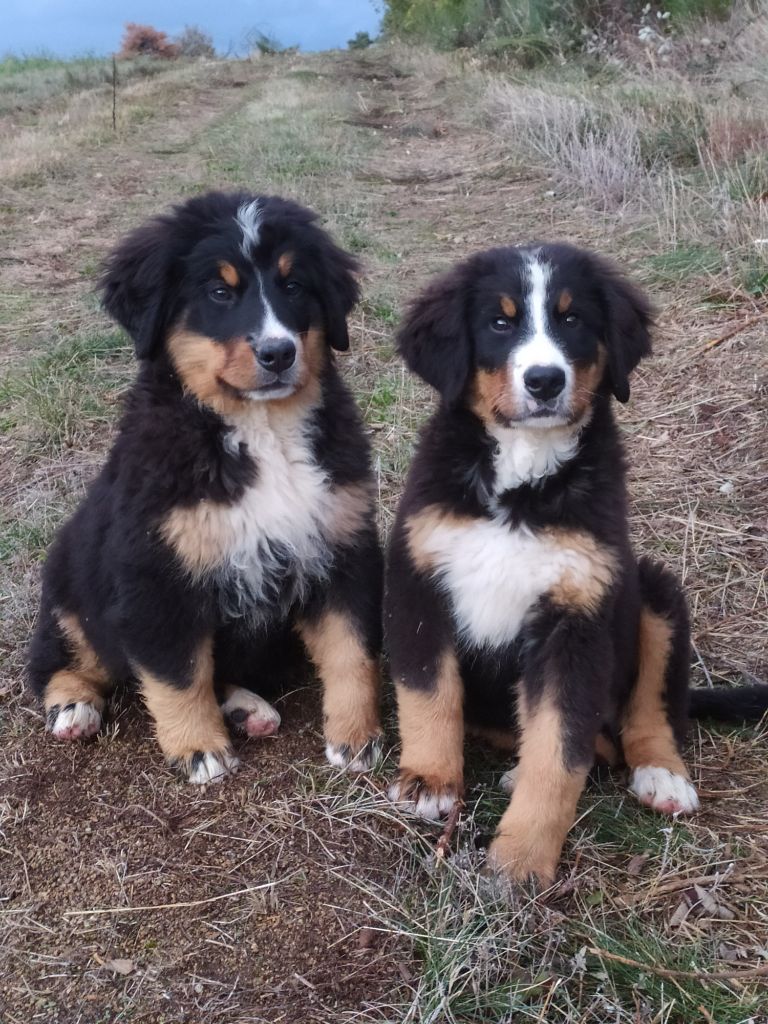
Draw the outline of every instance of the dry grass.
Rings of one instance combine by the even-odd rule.
[[[7,373],[0,395],[2,629],[0,660],[0,1016],[5,1022],[165,1021],[438,1024],[516,1024],[525,1020],[597,1024],[742,1024],[765,1021],[764,982],[745,973],[768,962],[768,807],[763,730],[694,730],[688,756],[705,808],[689,823],[660,820],[629,801],[621,777],[598,779],[583,796],[558,885],[542,899],[510,892],[483,873],[483,847],[504,805],[495,783],[506,764],[479,748],[469,756],[467,805],[446,860],[433,855],[440,830],[402,816],[382,796],[395,756],[372,778],[353,781],[322,766],[316,689],[299,678],[281,704],[285,725],[279,741],[243,747],[241,773],[220,789],[193,795],[161,766],[144,717],[124,699],[98,743],[56,748],[43,739],[40,715],[20,687],[21,663],[35,608],[39,564],[52,530],[78,497],[103,452],[131,366],[86,296],[93,274],[71,272],[105,250],[124,227],[189,191],[214,184],[276,189],[317,206],[329,226],[365,262],[365,299],[353,317],[353,352],[339,360],[364,410],[374,445],[384,531],[388,530],[418,426],[429,410],[429,397],[393,357],[392,336],[402,304],[428,276],[476,248],[534,237],[569,237],[627,261],[663,307],[656,358],[638,373],[630,406],[621,412],[632,465],[632,516],[639,548],[665,558],[684,578],[692,603],[698,682],[768,675],[766,660],[765,366],[761,320],[706,353],[704,345],[762,313],[761,299],[745,295],[740,261],[709,263],[708,223],[684,251],[661,244],[648,208],[627,196],[625,217],[595,214],[594,194],[571,177],[567,194],[554,196],[534,154],[510,153],[509,138],[478,124],[476,105],[489,80],[438,55],[378,49],[357,57],[289,57],[240,66],[212,65],[179,97],[177,70],[168,71],[173,103],[160,111],[164,75],[140,101],[150,109],[144,131],[131,124],[51,166],[13,194],[18,210],[4,240],[20,268],[0,330]],[[77,212],[86,193],[98,219],[71,221],[66,274],[34,240],[36,210]],[[731,173],[737,120],[725,107],[717,144],[717,174]],[[579,101],[536,74],[514,88]],[[650,68],[634,83],[649,91],[668,89]],[[31,284],[40,279],[57,281],[46,308]],[[396,735],[388,694],[388,734]]]
[[[763,240],[768,233],[766,140],[768,136],[768,81],[764,70],[768,45],[768,6],[741,7],[726,23],[691,26],[673,38],[672,49],[663,59],[631,37],[599,67],[567,66],[555,77],[549,68],[516,80],[491,79],[487,95],[488,114],[511,155],[552,175],[556,190],[585,199],[612,220],[616,216],[653,234],[654,249],[708,245],[720,253],[720,265],[744,291],[761,295],[768,285],[768,258]]]

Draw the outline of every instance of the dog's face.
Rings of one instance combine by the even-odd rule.
[[[519,248],[501,248],[478,254],[427,287],[411,308],[399,336],[399,348],[411,368],[440,391],[446,402],[467,404],[485,421],[504,426],[522,425],[544,429],[576,423],[583,419],[598,392],[610,389],[621,402],[629,398],[629,373],[649,349],[650,309],[644,297],[607,264],[594,255],[562,244]]]
[[[288,399],[318,377],[327,357],[327,345],[342,350],[348,347],[346,317],[358,296],[354,261],[314,224],[314,214],[294,204],[277,198],[212,193],[189,201],[169,216],[157,218],[127,237],[109,258],[102,283],[106,309],[132,334],[138,357],[152,359],[166,353],[188,392],[206,405],[223,412],[247,403]]]

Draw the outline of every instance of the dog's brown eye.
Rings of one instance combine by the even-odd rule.
[[[565,317],[565,322],[569,324],[578,324],[579,320],[578,316],[572,313]]]
[[[232,297],[232,293],[230,289],[224,286],[217,286],[209,289],[209,295],[212,300],[219,303],[227,303],[231,301]]]
[[[284,283],[284,291],[289,295],[296,295],[303,289],[300,283],[294,279],[290,279]]]
[[[498,332],[503,332],[509,330],[513,323],[506,317],[500,316],[494,318],[491,322],[492,329]]]

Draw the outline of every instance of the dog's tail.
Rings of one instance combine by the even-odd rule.
[[[756,683],[736,687],[722,686],[693,688],[689,691],[690,699],[689,714],[693,719],[710,718],[725,722],[739,724],[744,722],[759,721],[768,711],[768,684]]]

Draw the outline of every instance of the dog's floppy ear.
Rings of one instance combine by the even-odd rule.
[[[612,392],[619,402],[626,403],[630,395],[629,376],[641,359],[651,353],[651,330],[653,326],[653,309],[648,299],[642,291],[623,277],[615,267],[601,264],[600,268],[607,319],[606,343],[608,355],[608,370]]]
[[[338,351],[346,351],[349,347],[349,337],[347,323],[347,317],[360,298],[359,286],[355,274],[359,268],[357,261],[348,253],[339,247],[326,236],[321,249],[321,259],[323,270],[321,297],[325,322],[325,336],[331,347]]]
[[[98,287],[101,293],[104,308],[126,330],[133,340],[137,359],[151,358],[157,354],[169,325],[173,297],[170,278],[172,259],[171,245],[172,219],[168,217],[159,217],[148,222],[125,237],[106,260]]]
[[[461,266],[430,282],[421,294],[410,305],[397,336],[397,347],[409,368],[437,390],[447,404],[452,405],[460,398],[466,387],[470,372],[470,340],[467,322],[466,265]]]

